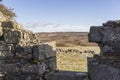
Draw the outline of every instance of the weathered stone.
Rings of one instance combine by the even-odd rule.
[[[1,22],[6,20],[5,14],[4,16],[3,14],[0,10],[0,22]]]
[[[15,29],[17,25],[17,23],[12,21],[5,21],[3,22],[2,22],[1,26],[4,28],[10,28]]]
[[[45,63],[43,64],[44,63],[40,64],[39,65],[39,69],[38,67],[39,71],[38,75],[39,73],[39,75],[43,75],[43,73],[45,73],[47,69],[47,67]]]
[[[101,42],[103,43],[107,43],[105,42],[110,43],[114,41],[115,41],[116,37],[115,33],[114,35],[115,31],[114,33],[114,28],[110,27],[104,27],[103,29],[104,31],[103,36],[104,36]]]
[[[39,72],[38,68],[39,69],[38,65],[36,65],[26,64],[25,66],[24,64],[22,71],[24,73],[25,73],[29,74],[27,73],[31,74],[35,74],[39,73]]]
[[[92,42],[98,42],[98,43],[102,41],[103,37],[103,32],[101,31],[103,31],[101,27],[91,27],[90,30],[90,32],[88,36],[89,37],[89,41]]]
[[[0,25],[0,36],[4,35],[3,34],[2,27]]]
[[[22,71],[24,73],[37,75],[41,75],[45,72],[45,68],[46,69],[44,65],[31,64],[27,64],[23,66]]]
[[[117,20],[115,21],[110,20],[105,23],[103,23],[103,26],[116,27],[120,27],[120,20]]]
[[[32,48],[34,47],[30,46],[25,46],[24,48],[24,52],[27,53],[32,54]]]
[[[22,24],[20,24],[14,21],[4,21],[4,23],[3,21],[1,25],[3,29],[14,29],[19,30],[23,30],[23,28]]]
[[[95,61],[94,62],[94,58],[93,60],[89,60],[88,63],[88,67],[89,69],[88,70],[90,78],[90,80],[119,80],[120,78],[120,70],[111,66],[104,64],[99,64],[99,62]]]
[[[94,42],[98,43],[99,46],[101,50],[101,54],[102,56],[100,57],[119,57],[120,53],[120,49],[119,44],[120,46],[119,42],[120,44],[120,21],[109,21],[105,23],[104,22],[103,26],[99,27],[91,27],[89,35],[89,40],[90,42]]]
[[[0,59],[9,59],[13,57],[14,55],[9,51],[0,51]]]
[[[0,80],[4,80],[3,76],[4,78],[5,75],[1,72],[0,73]]]
[[[29,31],[23,30],[23,37],[24,41],[34,41],[36,38],[35,34],[32,33],[32,31]]]
[[[17,65],[15,64],[2,64],[1,66],[1,70],[2,72],[6,72],[10,74],[14,74],[20,71],[19,70],[19,69]]]
[[[15,22],[17,23],[16,29],[19,30],[23,30],[23,25],[19,23]]]
[[[6,74],[6,77],[2,80],[27,80],[26,77],[28,76],[25,75],[20,74],[22,75],[18,74],[20,75],[17,74],[11,75],[12,74]]]
[[[32,58],[32,54],[28,54],[23,52],[24,53],[15,53],[15,54],[14,58],[21,59],[31,60]]]
[[[120,30],[120,27],[114,27],[116,28],[107,26],[105,27],[91,27],[89,35],[89,41],[91,42],[102,43],[106,43],[119,42],[120,41],[119,36],[120,38],[120,32],[119,34]]]
[[[43,76],[33,75],[27,75],[25,78],[25,80],[45,80],[41,77]]]
[[[15,53],[23,53],[24,51],[24,47],[23,47],[19,45],[15,45],[14,48]]]
[[[56,50],[56,41],[52,41],[50,42],[46,42],[42,44],[49,44],[47,45],[52,46],[52,48],[55,52]]]
[[[40,44],[42,45],[38,45],[34,46],[33,51],[33,55],[34,59],[41,60],[45,60],[43,59],[48,58],[56,56],[55,51],[51,48],[53,47],[46,44]]]
[[[8,51],[9,49],[7,44],[3,42],[1,43],[0,44],[0,51]]]
[[[55,55],[56,48],[55,43],[42,43],[39,41],[37,39],[35,34],[33,34],[33,32],[25,30],[24,30],[22,25],[13,20],[11,20],[7,18],[9,20],[1,19],[1,13],[0,14],[0,80],[46,80],[45,78],[46,74],[52,72],[50,71],[55,71],[56,67],[56,53]],[[3,18],[4,16],[4,15],[2,16]]]
[[[47,60],[47,64],[49,68],[51,71],[55,71],[56,69],[56,57],[52,57],[54,58],[51,58]]]
[[[16,30],[12,29],[8,29],[4,30],[4,38],[6,43],[19,43],[21,40],[23,36],[21,31]]]
[[[81,73],[77,72],[79,73],[75,72],[63,71],[57,71],[59,72],[54,72],[48,73],[48,75],[46,77],[47,80],[84,80],[86,78],[87,74],[85,73]]]
[[[40,46],[34,46],[33,49],[33,58],[36,60],[45,60],[44,50],[40,50],[39,47]]]
[[[120,57],[120,43],[111,43],[107,44],[101,47],[101,51],[102,53],[101,54],[105,56],[118,57]]]
[[[25,59],[29,60],[32,59],[33,55],[32,57],[32,46],[27,46],[23,47],[19,45],[15,45],[17,46],[14,46],[14,51],[15,55],[14,58]]]
[[[88,57],[88,71],[90,80],[119,80],[120,78],[120,58],[119,60],[120,56],[120,21],[109,21],[105,23],[104,22],[103,26],[99,27],[99,28],[97,27],[93,27],[95,28],[94,30],[92,26],[91,29],[89,30],[91,30],[89,34],[89,41],[98,43],[99,46],[101,50],[100,54],[100,58],[97,56],[90,59]],[[103,34],[102,35],[102,38],[101,35],[97,35],[99,34]],[[101,30],[99,29],[100,28],[101,28]]]

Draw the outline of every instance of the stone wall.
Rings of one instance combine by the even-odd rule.
[[[24,30],[21,24],[18,23],[14,21],[1,21],[0,24],[1,24],[0,27],[0,80],[46,80],[45,76],[49,73],[53,71],[55,71],[56,67],[56,56],[55,47],[50,45],[47,43],[45,43],[45,44],[38,41],[35,35],[30,31]]]
[[[90,32],[88,36],[90,42],[96,42],[99,46],[101,50],[100,55],[95,54],[93,58],[88,58],[88,75],[84,72],[77,72],[61,71],[57,71],[56,68],[56,47],[54,42],[48,43],[41,43],[37,38],[35,34],[30,31],[26,30],[24,30],[22,25],[18,23],[14,20],[7,20],[7,18],[0,11],[0,80],[120,80],[120,32],[120,21],[109,21],[105,23],[101,26],[93,26],[90,28]]]
[[[5,15],[3,15],[0,11],[0,80],[88,80],[87,77],[87,73],[76,72],[64,71],[57,71],[56,68],[56,43],[54,42],[49,42],[43,43],[38,40],[35,34],[30,31],[26,30],[24,30],[22,25],[18,23],[14,20],[8,20]]]
[[[89,39],[90,42],[96,42],[99,46],[101,50],[100,55],[94,55],[94,58],[89,59],[88,57],[88,71],[90,80],[120,80],[120,22],[119,20],[117,21],[109,21],[105,23],[101,26],[93,26],[90,28]]]

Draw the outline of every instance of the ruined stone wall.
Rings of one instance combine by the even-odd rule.
[[[119,20],[117,21],[109,21],[105,23],[104,22],[102,26],[93,26],[90,28],[89,39],[90,42],[96,42],[100,48],[101,52],[100,51],[100,55],[94,55],[94,58],[88,58],[88,71],[90,80],[120,80],[120,22]]]
[[[72,72],[64,71],[60,71],[56,70],[56,43],[54,42],[50,42],[42,43],[39,41],[38,40],[35,34],[34,35],[31,31],[25,30],[24,30],[22,25],[18,23],[14,20],[7,20],[6,16],[4,15],[0,12],[0,80],[87,80],[86,75],[87,77],[87,73]]]
[[[53,48],[50,43],[50,46],[49,43],[45,43],[45,44],[38,41],[35,35],[30,31],[24,30],[21,24],[18,23],[14,21],[8,21],[4,20],[2,21],[1,19],[0,24],[0,80],[46,80],[46,78],[45,76],[49,73],[55,70],[56,68],[56,61],[55,46],[53,50]]]
[[[96,42],[99,46],[101,50],[100,55],[95,54],[93,58],[88,58],[88,75],[87,77],[87,73],[75,72],[60,71],[56,71],[56,55],[55,48],[56,48],[55,44],[51,43],[41,43],[31,31],[24,30],[22,25],[18,23],[14,20],[7,20],[4,15],[0,12],[0,80],[120,80],[120,32],[120,21],[109,21],[105,23],[101,26],[92,26],[90,30],[89,37],[89,41],[92,42]]]

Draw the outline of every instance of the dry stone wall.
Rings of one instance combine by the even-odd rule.
[[[88,80],[86,76],[87,76],[87,73],[72,72],[64,71],[56,71],[56,43],[54,42],[50,42],[42,43],[39,41],[38,40],[35,34],[34,35],[31,31],[25,30],[24,30],[22,25],[18,23],[14,20],[8,20],[5,15],[3,15],[0,11],[0,80]]]
[[[0,12],[0,80],[120,80],[120,32],[120,21],[109,21],[105,23],[101,26],[93,26],[90,28],[90,32],[88,36],[90,42],[94,42],[97,43],[101,51],[99,56],[95,54],[93,58],[88,58],[88,75],[84,72],[76,72],[60,71],[56,71],[56,48],[55,44],[51,43],[41,43],[31,31],[24,30],[22,25],[18,23],[14,20],[7,20],[6,16],[4,15]]]
[[[90,80],[120,80],[120,22],[119,20],[117,21],[109,21],[105,23],[101,26],[93,26],[90,28],[89,39],[90,42],[96,42],[100,48],[101,49],[100,56],[98,55],[94,55],[94,58],[88,58],[88,71]]]
[[[51,45],[42,43],[39,42],[34,34],[30,31],[24,30],[21,24],[18,23],[14,21],[1,21],[0,24],[1,24],[0,27],[0,80],[46,80],[45,75],[46,75],[51,72],[55,70],[56,68],[56,57],[55,50]]]

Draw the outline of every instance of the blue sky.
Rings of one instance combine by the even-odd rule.
[[[33,24],[41,22],[46,23],[58,24],[63,25],[76,25],[81,27],[89,27],[93,25],[100,25],[108,20],[116,20],[120,19],[120,0],[3,0],[3,2],[2,3],[8,7],[14,8],[14,12],[17,14],[17,18],[15,19],[21,23],[25,24],[25,25],[29,23]],[[71,29],[73,29],[72,27]]]

